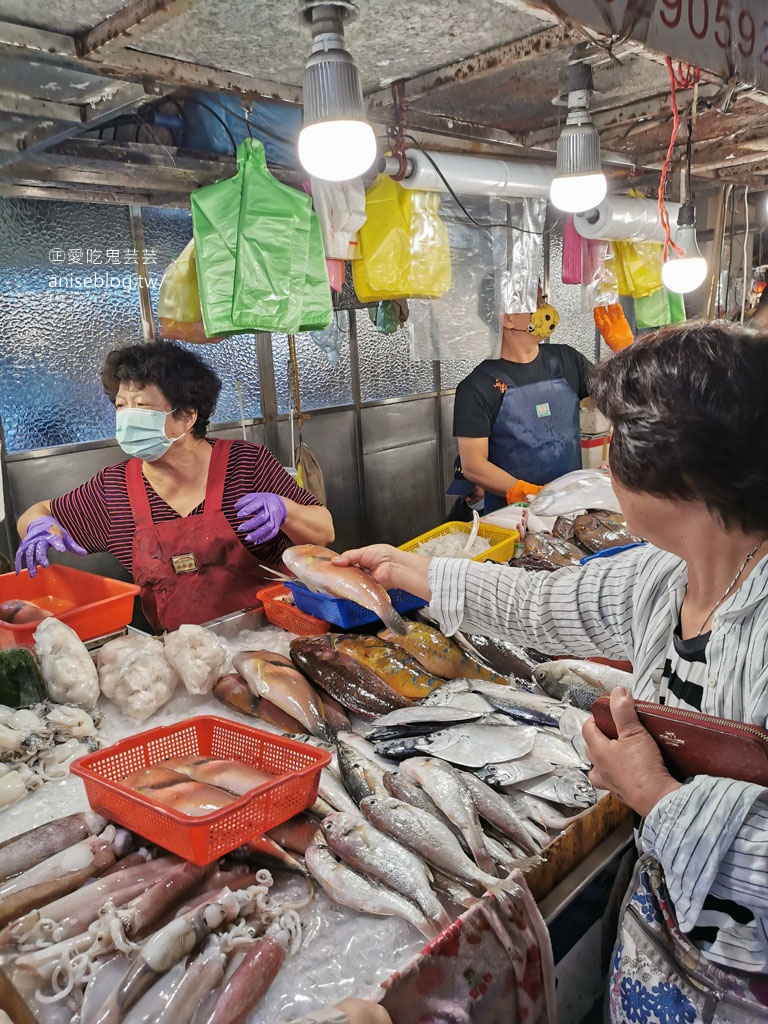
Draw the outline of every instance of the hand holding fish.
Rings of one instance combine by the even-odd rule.
[[[603,734],[591,717],[585,724],[582,731],[587,745],[587,756],[594,766],[588,777],[596,788],[609,790],[644,818],[662,798],[680,787],[681,783],[677,782],[667,770],[658,747],[648,731],[640,724],[631,694],[624,687],[618,686],[611,693],[610,704],[612,716],[617,728],[618,738],[613,741]]]
[[[406,552],[387,544],[376,544],[360,548],[347,550],[333,559],[333,564],[339,566],[357,566],[369,572],[378,583],[388,590],[398,588],[428,600],[432,597],[428,578],[431,559],[426,557]]]

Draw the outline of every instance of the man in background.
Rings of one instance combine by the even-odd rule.
[[[503,314],[501,357],[482,361],[458,386],[454,405],[454,435],[458,439],[460,462],[465,480],[485,489],[484,514],[537,493],[543,485],[572,470],[581,468],[579,402],[589,394],[588,383],[591,362],[568,344],[541,344],[556,328],[560,317],[552,306],[544,302],[540,287],[536,312]],[[481,316],[489,323],[494,315],[493,278],[485,278],[480,294]]]

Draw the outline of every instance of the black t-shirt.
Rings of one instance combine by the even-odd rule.
[[[457,437],[489,437],[506,389],[504,382],[500,379],[495,379],[495,374],[499,372],[519,387],[562,376],[581,400],[589,395],[588,383],[591,364],[581,353],[567,345],[550,344],[546,345],[547,353],[546,361],[541,349],[534,360],[529,363],[520,363],[501,358],[483,361],[458,385],[455,397],[453,434]],[[558,370],[554,373],[550,368],[552,363],[557,364]]]

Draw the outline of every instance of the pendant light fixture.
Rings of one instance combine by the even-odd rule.
[[[695,225],[695,211],[693,199],[691,177],[693,117],[691,107],[688,118],[688,130],[686,150],[687,171],[686,176],[688,199],[682,202],[677,219],[677,228],[673,241],[675,245],[669,247],[666,259],[662,267],[662,282],[669,291],[681,294],[686,294],[699,288],[705,281],[708,269],[707,264],[699,249]]]
[[[591,67],[577,60],[567,66],[561,76],[561,97],[567,96],[568,115],[557,144],[556,172],[550,188],[550,200],[556,208],[570,213],[578,213],[597,207],[607,194],[607,182],[601,168],[599,136],[589,114],[589,101],[593,86]]]
[[[677,220],[677,229],[674,239],[675,245],[685,254],[679,257],[674,250],[669,252],[668,258],[662,267],[662,282],[668,290],[680,294],[685,294],[695,290],[703,284],[707,274],[707,264],[698,247],[695,225],[695,214],[693,201],[689,200],[681,205]]]
[[[303,79],[303,124],[298,141],[299,158],[304,169],[313,177],[333,181],[342,181],[358,177],[370,168],[376,157],[376,138],[366,117],[360,76],[353,57],[345,46],[344,25],[357,15],[357,5],[346,0],[300,0],[300,15],[310,24],[313,38],[312,52],[306,64]]]

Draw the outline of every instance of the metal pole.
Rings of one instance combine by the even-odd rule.
[[[348,310],[349,321],[349,340],[354,412],[355,436],[355,447],[358,483],[358,493],[360,509],[362,541],[367,543],[367,515],[364,454],[362,432],[362,409],[360,379],[359,353],[357,339],[356,311],[352,309]]]
[[[260,387],[262,398],[262,413],[264,420],[264,432],[265,444],[275,456],[279,458],[278,449],[277,399],[271,338],[269,333],[260,332],[255,335],[256,351],[259,373]]]
[[[442,387],[441,365],[439,360],[433,361],[434,384],[436,393],[435,400],[435,423],[437,446],[438,490],[438,507],[441,512],[441,520],[445,516],[445,493],[443,489],[445,485],[445,464],[443,444]]]
[[[137,261],[137,285],[142,323],[142,332],[144,344],[156,341],[156,334],[148,282],[141,207],[137,205],[129,205],[130,230]]]

